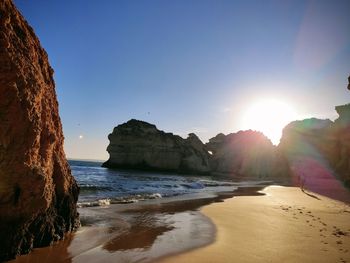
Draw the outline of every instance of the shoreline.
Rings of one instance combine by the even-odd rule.
[[[81,262],[85,263],[102,262],[163,262],[258,262],[346,262],[350,262],[350,253],[347,249],[350,245],[350,205],[310,192],[303,193],[299,187],[270,186],[260,186],[240,187],[233,192],[220,193],[216,196],[204,195],[195,195],[184,197],[170,198],[166,200],[150,200],[138,203],[100,207],[88,207],[80,209],[83,225],[76,233],[68,234],[65,240],[58,242],[50,247],[36,249],[30,254],[21,256],[10,262],[17,263],[45,262],[50,263],[67,262]],[[337,215],[335,221],[331,225],[333,215]],[[323,256],[315,258],[314,254]]]
[[[216,195],[210,194],[194,194],[186,196],[181,196],[162,200],[158,199],[149,200],[137,203],[123,204],[113,204],[108,206],[88,207],[78,209],[81,215],[82,227],[75,233],[67,234],[65,240],[57,242],[50,247],[39,248],[35,249],[29,254],[20,256],[10,262],[15,263],[46,262],[50,263],[67,262],[81,262],[85,263],[100,262],[115,262],[117,257],[119,262],[152,262],[166,255],[174,254],[208,245],[215,240],[216,227],[209,218],[202,214],[199,210],[202,207],[215,202],[223,202],[223,200],[234,196],[234,192],[223,192]],[[238,194],[253,195],[264,187],[242,187]]]

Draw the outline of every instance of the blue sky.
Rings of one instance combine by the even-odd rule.
[[[280,100],[292,107],[298,119],[312,116],[335,119],[334,105],[349,103],[350,94],[346,89],[346,80],[350,72],[350,1],[208,1],[201,0],[123,1],[106,0],[102,1],[82,0],[71,1],[15,0],[16,5],[34,29],[49,56],[50,62],[55,71],[56,88],[65,137],[65,151],[69,158],[107,159],[108,135],[115,126],[132,118],[140,119],[156,124],[159,129],[172,132],[183,136],[193,131],[205,142],[219,132],[228,133],[248,128],[243,125],[242,116],[261,98]],[[257,116],[261,119],[269,116]]]

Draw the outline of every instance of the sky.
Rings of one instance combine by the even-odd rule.
[[[350,72],[350,1],[331,0],[303,1],[234,0],[230,1],[210,0],[134,0],[113,0],[95,1],[91,0],[59,1],[33,0],[14,0],[16,5],[32,27],[49,56],[49,61],[55,72],[54,76],[65,140],[65,151],[68,158],[107,160],[108,156],[106,149],[109,142],[107,137],[114,127],[133,118],[153,123],[160,129],[186,137],[189,132],[195,132],[203,142],[221,132],[226,134],[249,128],[264,131],[276,145],[279,139],[275,133],[291,120],[311,117],[335,119],[337,115],[333,107],[350,102],[350,92],[346,90],[348,76]],[[276,129],[269,133],[271,127]]]

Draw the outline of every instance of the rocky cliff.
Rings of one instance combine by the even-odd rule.
[[[203,144],[195,134],[190,134],[188,138],[184,139],[179,136],[164,132],[157,129],[156,126],[145,122],[133,119],[114,128],[113,132],[108,136],[110,143],[107,149],[110,155],[110,159],[103,164],[104,167],[117,168],[126,168],[147,169],[178,172],[183,173],[199,173],[204,174],[210,172],[209,159],[209,154],[206,150]]]
[[[29,252],[32,248],[49,245],[54,241],[63,238],[64,233],[74,229],[79,225],[76,203],[79,191],[76,183],[71,174],[63,149],[63,135],[60,121],[53,77],[53,71],[49,64],[47,55],[31,28],[10,0],[1,0],[0,5],[0,238],[0,261],[6,260],[20,254]]]
[[[329,120],[322,120],[313,118],[300,121],[295,121],[291,123],[284,128],[279,148],[284,154],[288,160],[294,175],[295,183],[301,185],[306,188],[332,197],[336,193],[339,195],[343,190],[345,199],[347,190],[345,190],[341,182],[346,183],[349,187],[350,181],[350,104],[336,107],[336,111],[339,113],[339,118],[333,122]]]
[[[283,129],[283,133],[279,147],[289,159],[300,156],[309,155],[317,155],[319,152],[315,150],[312,146],[317,145],[319,148],[323,146],[324,150],[322,151],[328,151],[327,148],[334,145],[334,138],[331,138],[329,132],[332,125],[332,121],[313,118],[303,120],[299,121],[294,121],[289,124]]]
[[[206,145],[207,149],[212,152],[211,165],[213,173],[224,174],[230,174],[239,177],[254,179],[279,179],[284,180],[288,178],[289,174],[289,168],[287,162],[277,149],[266,136],[259,132],[248,130],[250,131],[241,131],[237,133],[233,133],[228,135],[220,134],[210,140]]]
[[[344,181],[347,186],[350,187],[350,104],[346,105],[338,106],[337,105],[336,110],[339,115],[339,118],[335,120],[334,124],[332,125],[331,134],[332,137],[335,138],[336,143],[335,150],[334,154],[329,155],[330,157],[331,163],[336,171],[340,179]]]

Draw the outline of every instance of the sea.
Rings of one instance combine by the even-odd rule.
[[[197,195],[205,196],[225,192],[232,192],[239,187],[243,187],[252,186],[263,183],[269,184],[269,181],[235,181],[228,177],[218,177],[197,175],[172,174],[168,173],[131,170],[112,169],[101,167],[102,162],[96,161],[74,160],[68,160],[72,173],[76,180],[80,188],[78,207],[106,206],[112,204],[120,204],[140,202],[152,199],[164,199],[178,196],[183,197]]]
[[[215,202],[221,202],[236,195],[242,194],[238,188],[253,186],[260,189],[262,181],[237,181],[229,177],[218,177],[189,175],[102,168],[102,162],[81,160],[68,160],[72,173],[80,188],[78,203],[78,209],[81,225],[77,232],[67,235],[65,239],[49,247],[35,249],[32,253],[18,257],[13,263],[40,263],[83,262],[130,263],[134,262],[143,263],[153,262],[161,258],[211,244],[216,238],[216,227],[212,221],[201,212],[200,208]]]

